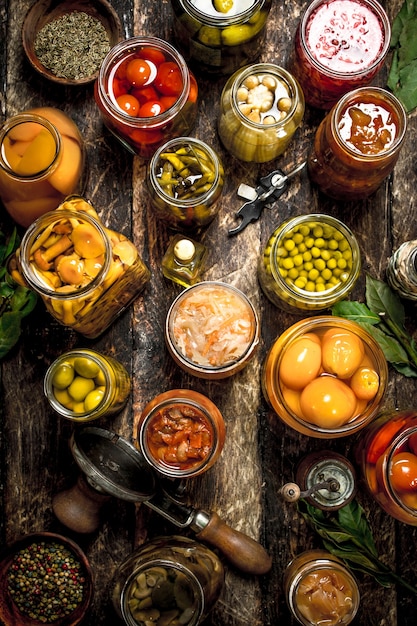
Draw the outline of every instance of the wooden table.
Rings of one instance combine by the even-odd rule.
[[[206,382],[186,375],[175,365],[164,348],[163,327],[167,309],[180,287],[164,279],[159,266],[169,238],[166,228],[155,220],[144,187],[146,163],[129,155],[103,127],[93,97],[93,88],[59,88],[43,80],[30,68],[23,55],[20,36],[22,20],[32,0],[10,0],[0,5],[1,77],[1,120],[31,107],[45,105],[59,107],[73,117],[85,138],[89,167],[86,197],[91,200],[104,222],[134,240],[153,275],[144,293],[100,340],[89,341],[54,322],[41,305],[26,323],[20,345],[1,363],[0,479],[1,491],[0,544],[8,544],[22,534],[38,530],[54,530],[70,535],[58,522],[51,511],[51,496],[74,482],[77,472],[68,444],[73,426],[53,413],[43,394],[42,380],[49,363],[69,348],[91,346],[120,360],[132,374],[133,388],[128,406],[114,418],[102,418],[99,424],[133,441],[138,416],[145,403],[159,393],[172,388],[192,388],[210,397],[219,407],[228,425],[224,452],[215,467],[190,485],[190,500],[196,506],[216,511],[232,526],[261,541],[273,558],[272,571],[263,577],[247,577],[228,567],[223,595],[206,623],[219,626],[272,626],[292,623],[282,589],[282,576],[288,561],[303,549],[321,545],[297,513],[296,506],[282,502],[277,493],[283,483],[294,478],[294,468],[306,453],[328,447],[347,455],[352,451],[352,437],[330,442],[307,438],[286,427],[268,408],[260,389],[260,370],[266,352],[276,336],[298,319],[275,308],[260,291],[256,273],[256,261],[274,227],[289,215],[321,211],[341,218],[358,237],[364,270],[352,297],[364,300],[364,272],[383,279],[388,256],[403,241],[417,237],[415,214],[417,180],[415,163],[417,116],[410,115],[406,142],[392,177],[367,201],[343,205],[324,197],[311,185],[305,171],[295,178],[288,192],[254,224],[232,239],[226,234],[241,203],[235,193],[240,182],[256,183],[258,176],[278,167],[287,170],[305,158],[323,113],[307,108],[303,124],[285,154],[276,162],[262,166],[242,164],[227,155],[217,139],[216,126],[220,91],[226,79],[208,80],[198,76],[200,98],[199,115],[194,134],[218,150],[226,166],[226,183],[219,214],[200,239],[210,249],[204,278],[225,281],[243,290],[258,308],[262,322],[261,344],[256,357],[244,371],[226,381]],[[117,622],[109,602],[109,585],[115,568],[131,552],[135,544],[157,534],[178,532],[176,528],[142,505],[136,513],[136,506],[115,499],[96,535],[75,537],[87,553],[95,573],[95,600],[87,623],[91,626],[113,625]],[[380,554],[388,564],[416,585],[417,529],[395,522],[379,509],[360,487],[358,497],[369,514]],[[414,626],[417,614],[417,600],[399,588],[382,589],[370,578],[359,575],[362,600],[356,624],[364,626]],[[123,24],[124,36],[147,34],[172,40],[170,3],[139,0],[112,0]],[[286,66],[297,22],[306,1],[281,2],[273,1],[262,59]],[[417,383],[390,371],[385,407],[413,407]],[[392,20],[402,1],[383,2]],[[415,307],[407,306],[407,319],[411,331],[415,330]],[[13,227],[2,211],[1,226],[5,232]],[[387,73],[384,68],[376,82],[384,87]]]

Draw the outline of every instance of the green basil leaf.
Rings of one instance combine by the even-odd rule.
[[[384,282],[371,277],[367,273],[366,278],[366,301],[369,308],[377,315],[385,314],[389,316],[393,322],[402,328],[404,327],[405,317],[405,312],[401,301],[391,288]]]
[[[369,326],[363,323],[363,327],[369,332],[370,332],[379,345],[384,354],[386,360],[392,364],[405,364],[409,365],[409,360],[407,354],[398,341],[393,337],[385,333],[375,326]]]
[[[392,26],[391,31],[391,41],[390,43],[391,47],[395,47],[399,43],[399,39],[402,31],[404,27],[407,23],[417,11],[417,5],[415,0],[405,0],[400,10],[394,20]]]
[[[417,31],[417,4],[415,0],[405,0],[392,25],[391,44],[393,51],[392,62],[387,81],[387,85],[400,100],[403,104],[407,112],[411,112],[417,105],[417,38],[414,36]]]
[[[14,346],[17,342],[20,336],[21,328],[21,317],[20,313],[10,312],[5,312],[0,318],[0,359],[2,359]]]
[[[379,324],[381,321],[380,317],[371,311],[366,305],[366,304],[353,301],[344,300],[339,302],[332,306],[331,310],[333,315],[338,316],[360,323],[367,323],[373,325]]]

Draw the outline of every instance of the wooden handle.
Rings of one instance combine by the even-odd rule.
[[[195,537],[208,543],[222,551],[229,561],[240,570],[249,574],[253,574],[258,575],[267,573],[270,569],[272,564],[272,559],[261,545],[253,539],[246,535],[228,526],[216,513],[212,513],[208,523]]]

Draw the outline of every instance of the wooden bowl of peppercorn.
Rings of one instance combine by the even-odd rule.
[[[122,27],[118,16],[111,4],[105,0],[38,0],[28,11],[23,22],[22,33],[23,48],[32,67],[45,78],[62,85],[76,86],[90,83],[96,79],[101,64],[108,51],[122,39]]]
[[[23,536],[4,550],[0,556],[0,623],[10,626],[38,626],[48,624],[55,626],[76,626],[82,623],[91,604],[93,593],[93,581],[92,572],[87,558],[79,546],[71,540],[59,534],[48,532],[39,532]]]

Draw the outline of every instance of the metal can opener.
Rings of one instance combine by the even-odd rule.
[[[236,212],[236,216],[241,218],[239,225],[233,228],[228,231],[229,236],[237,234],[243,230],[248,224],[257,221],[260,217],[264,208],[270,208],[275,201],[286,191],[290,180],[293,177],[305,167],[306,160],[286,174],[281,170],[275,170],[269,174],[259,179],[258,185],[255,188],[244,183],[240,185],[237,191],[238,196],[248,201]]]

